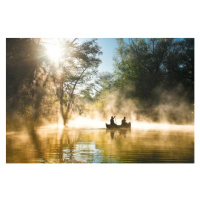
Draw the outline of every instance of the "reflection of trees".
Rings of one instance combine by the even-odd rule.
[[[56,137],[57,133],[50,135],[46,138],[41,138],[42,144],[42,148],[45,152],[45,156],[48,158],[48,162],[65,163],[72,163],[89,162],[93,162],[97,161],[101,162],[101,153],[100,155],[101,150],[99,150],[95,142],[94,141],[94,134],[82,133],[81,131],[75,130],[71,130],[63,129],[62,133],[58,134],[60,136]]]
[[[6,162],[10,163],[14,162],[15,163],[30,163],[41,162],[45,162],[44,158],[43,160],[43,156],[40,146],[41,148],[41,145],[36,138],[35,138],[25,132],[13,132],[13,134],[9,135],[9,133],[6,137],[6,145],[7,143],[6,150]],[[32,142],[35,140],[37,142]],[[32,136],[36,136],[37,135],[32,135]]]
[[[36,152],[37,158],[40,159],[41,159],[45,162],[44,156],[41,149],[40,145],[40,141],[37,134],[36,133],[34,129],[34,127],[30,127],[30,129],[28,131],[29,134],[33,145],[34,145]]]
[[[50,155],[50,157],[54,159],[54,162],[66,163],[71,162],[81,162],[78,160],[76,160],[76,155],[84,157],[86,153],[89,159],[90,156],[92,160],[88,160],[89,163],[95,161],[95,152],[93,155],[92,149],[87,145],[94,144],[95,149],[102,150],[97,154],[103,158],[96,161],[99,162],[111,162],[120,163],[128,162],[135,163],[170,162],[194,162],[193,154],[194,156],[194,145],[191,137],[186,134],[181,133],[167,132],[165,135],[158,131],[146,132],[138,131],[132,132],[124,130],[109,131],[105,132],[104,130],[98,131],[97,130],[93,131],[91,130],[86,132],[69,130],[64,130],[60,136],[56,138],[56,134],[52,134],[50,143],[49,143],[47,148],[43,148],[44,150],[49,149],[44,155]],[[46,144],[46,140],[42,140],[42,146]],[[80,151],[86,150],[85,154]],[[110,137],[114,133],[114,138]],[[77,145],[79,145],[80,149],[77,149]],[[66,159],[66,153],[68,157]]]
[[[29,129],[29,135],[25,132],[19,132],[13,135],[7,137],[7,162],[36,163],[34,162],[59,163],[63,163],[63,150],[66,148],[70,149],[71,154],[73,154],[73,150],[74,146],[79,139],[80,135],[79,132],[75,134],[64,130],[60,130],[47,128],[40,130],[39,128],[36,132],[32,132]]]
[[[69,131],[64,129],[58,130],[54,129],[53,133],[46,134],[48,135],[43,137],[42,136],[41,132],[39,135],[41,136],[40,138],[42,149],[48,162],[60,163],[65,162],[63,158],[63,150],[67,148],[70,152],[70,155],[73,155],[73,152],[74,146],[79,139],[80,138],[80,134],[74,131]],[[49,129],[50,132],[52,130],[50,129]],[[48,132],[48,128],[47,131]]]
[[[194,162],[194,149],[193,134],[181,132],[169,132],[163,133],[159,131],[136,131],[132,132],[126,131],[116,131],[94,130],[85,131],[69,130],[65,129],[61,131],[49,129],[37,131],[38,146],[34,146],[32,141],[25,133],[23,138],[18,134],[7,136],[7,162],[46,162],[40,158],[45,158],[48,163],[61,163],[84,162],[105,162],[124,163],[128,162],[133,163],[176,162]],[[114,132],[114,138],[110,137]],[[37,153],[35,149],[39,149]]]
[[[69,160],[73,160],[73,153],[74,145],[75,145],[78,140],[79,142],[80,137],[80,133],[75,133],[75,135],[73,131],[72,131],[73,133],[67,132],[69,131],[64,131],[60,140],[60,142],[59,146],[60,146],[59,150],[59,154],[60,162],[61,162],[65,161],[63,159],[63,150],[67,148],[68,150],[69,148],[69,153],[70,157]]]

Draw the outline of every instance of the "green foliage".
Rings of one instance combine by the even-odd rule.
[[[130,39],[129,44],[125,43],[122,39],[118,39],[118,46],[117,53],[115,57],[115,71],[116,83],[117,87],[124,91],[125,90],[133,97],[137,97],[142,100],[150,98],[153,98],[155,88],[162,86],[166,89],[170,89],[180,84],[186,85],[187,83],[191,89],[194,85],[193,81],[194,75],[194,43],[193,39],[185,39],[181,40],[171,39],[158,39],[155,38],[151,39]],[[192,92],[190,95],[193,96]]]
[[[106,79],[106,73],[105,78],[99,79],[100,90],[96,94],[96,99],[102,107],[101,110],[110,101],[106,101],[107,95],[111,98],[111,94],[117,91],[122,95],[118,97],[115,103],[117,107],[117,101],[119,105],[116,109],[121,109],[122,99],[126,101],[131,100],[133,104],[137,106],[136,114],[140,114],[145,115],[154,120],[159,120],[159,112],[158,105],[162,104],[167,111],[169,120],[178,122],[182,120],[180,114],[178,118],[176,113],[183,113],[182,118],[186,113],[175,111],[171,108],[176,107],[182,109],[184,103],[186,112],[193,109],[194,97],[194,39],[151,38],[147,39],[130,39],[126,42],[122,39],[117,39],[118,45],[114,58],[115,66],[114,64],[115,69],[113,74],[108,76],[112,79]],[[188,115],[187,119],[189,118],[193,120],[193,115]],[[163,99],[167,99],[170,100],[166,103]],[[173,98],[173,102],[169,101]],[[186,106],[186,102],[189,107]],[[169,107],[168,104],[172,104]]]

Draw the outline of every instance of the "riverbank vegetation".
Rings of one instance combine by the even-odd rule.
[[[7,129],[15,129],[25,126],[35,127],[45,123],[57,123],[60,119],[63,125],[67,125],[70,119],[78,115],[107,118],[111,115],[124,115],[136,120],[149,120],[158,122],[164,120],[173,123],[193,123],[194,117],[194,39],[161,39],[152,38],[150,39],[129,39],[128,42],[122,39],[117,39],[118,45],[115,53],[114,62],[114,69],[113,73],[104,72],[99,74],[98,67],[101,62],[101,57],[102,52],[97,40],[93,39],[84,41],[82,44],[76,39],[45,40],[43,39],[6,39],[6,111]]]
[[[149,120],[158,122],[163,121],[173,123],[192,123],[194,119],[194,39],[189,38],[183,39],[173,39],[153,38],[149,39],[129,39],[129,43],[122,39],[117,39],[118,45],[114,59],[114,74],[102,74],[100,77],[102,88],[96,96],[104,104],[105,98],[101,97],[105,95],[107,99],[107,103],[111,102],[115,104],[112,111],[116,115],[120,112],[125,115],[134,115],[136,120]],[[106,111],[110,110],[107,106]]]

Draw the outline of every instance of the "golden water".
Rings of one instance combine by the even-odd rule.
[[[62,129],[61,127],[53,126],[46,126],[37,130],[37,141],[32,139],[31,135],[25,132],[7,132],[6,140],[7,144],[6,149],[6,153],[7,163],[194,163],[194,130],[189,128],[181,129],[177,128],[167,129],[169,128],[160,129],[153,127],[150,129],[133,128],[130,130],[120,130],[112,131],[104,129],[75,129],[69,128]]]

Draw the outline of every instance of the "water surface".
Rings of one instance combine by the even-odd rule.
[[[66,129],[52,128],[48,127],[42,127],[37,130],[36,139],[35,139],[29,134],[24,131],[18,132],[7,132],[6,141],[7,141],[6,150],[6,155],[7,163],[194,163],[194,132],[190,130],[145,130],[137,129],[112,131],[104,129]]]

